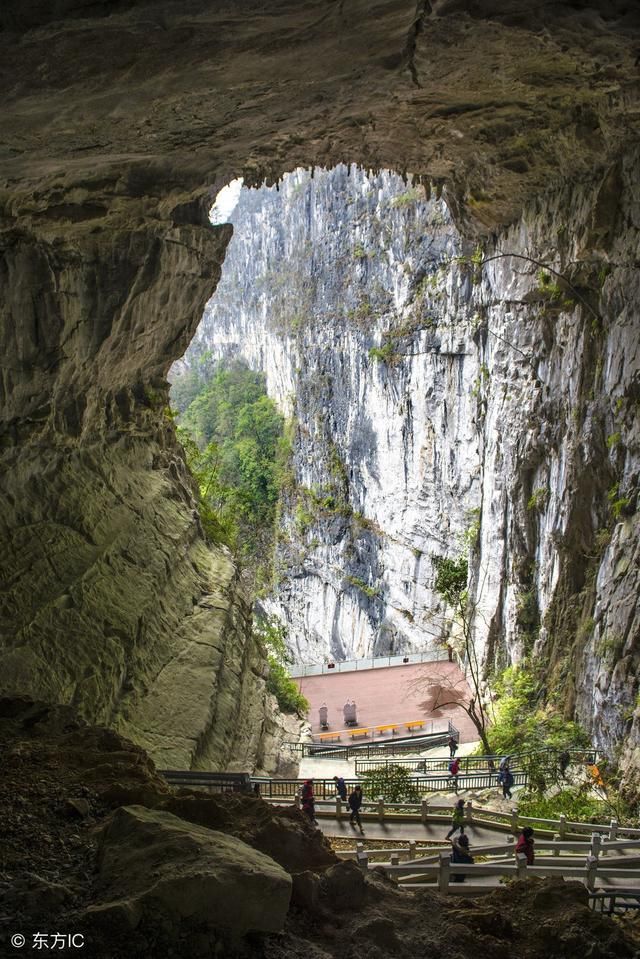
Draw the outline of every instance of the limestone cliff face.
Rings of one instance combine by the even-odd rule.
[[[3,479],[0,497],[3,665],[0,688],[52,701],[72,703],[85,718],[115,725],[148,749],[159,765],[225,767],[232,760],[245,768],[255,765],[266,711],[262,658],[250,637],[250,616],[231,557],[223,550],[207,546],[201,534],[192,485],[168,418],[165,373],[171,359],[186,345],[197,308],[216,281],[229,229],[213,230],[195,226],[134,227],[111,216],[96,198],[76,224],[61,223],[48,212],[30,230],[3,234]],[[157,337],[147,335],[148,316],[163,315]],[[180,278],[173,288],[166,277]]]
[[[635,190],[639,158],[631,152],[624,163],[580,184],[553,191],[526,210],[519,223],[480,248],[463,241],[445,203],[391,174],[368,175],[355,168],[292,174],[276,190],[244,191],[233,215],[235,227],[222,280],[183,363],[237,355],[266,372],[268,389],[295,423],[294,486],[284,497],[277,561],[278,581],[268,606],[287,622],[294,652],[303,662],[418,649],[449,632],[450,624],[434,590],[434,557],[470,550],[476,643],[487,668],[520,660],[528,652],[547,663],[548,695],[562,698],[568,716],[577,715],[609,754],[633,729],[640,651],[637,611],[638,381],[640,374],[637,326],[631,314],[639,292],[631,264],[638,241]]]
[[[478,362],[463,363],[472,334],[473,309],[463,299],[470,282],[451,266],[463,245],[444,200],[426,200],[424,190],[388,173],[370,176],[355,168],[340,167],[333,171],[300,172],[286,177],[278,190],[244,191],[233,217],[236,232],[229,248],[223,278],[184,360],[187,365],[207,356],[240,356],[266,373],[268,389],[295,424],[295,488],[286,493],[276,563],[279,582],[274,608],[286,622],[297,659],[307,662],[421,648],[440,633],[431,556],[448,552],[448,543],[463,534],[480,494],[473,386]],[[370,359],[369,351],[384,342],[399,352],[386,363]]]

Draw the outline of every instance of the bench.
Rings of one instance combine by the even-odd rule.
[[[361,737],[368,738],[369,734],[368,728],[362,728],[360,729],[355,729],[351,731],[351,738],[353,739]]]
[[[396,733],[397,729],[397,724],[389,724],[385,725],[376,726],[375,728],[377,732],[383,733],[391,730],[392,735]]]
[[[422,729],[425,725],[424,721],[416,721],[408,723],[405,724],[407,731],[410,732],[415,729]]]
[[[339,741],[341,737],[339,732],[327,732],[318,734],[318,741],[333,741],[335,740]]]

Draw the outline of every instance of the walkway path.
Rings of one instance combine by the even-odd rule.
[[[363,821],[364,835],[354,826],[350,825],[348,815],[341,820],[320,817],[318,826],[327,837],[362,841],[366,850],[368,841],[381,839],[403,844],[411,840],[435,842],[441,847],[447,845],[446,836],[450,825],[445,822],[395,822]],[[612,859],[628,858],[631,871],[626,875],[626,870],[614,877],[603,878],[596,881],[596,888],[640,889],[637,868],[637,846],[635,850],[611,850],[606,858],[600,858],[600,868],[615,868]],[[509,831],[471,824],[464,827],[468,836],[472,854],[475,847],[505,844]],[[547,865],[561,870],[568,863],[572,866],[582,867],[586,859],[578,854],[573,858],[556,859],[544,850],[544,842],[540,841],[540,852],[535,859],[539,866]],[[501,876],[467,876],[466,886],[492,887],[501,885]],[[428,850],[418,850],[417,856],[429,855]],[[431,880],[432,889],[435,880]],[[588,842],[588,835],[583,839]],[[579,877],[572,876],[573,881]]]
[[[355,759],[348,761],[310,757],[301,759],[299,770],[299,777],[303,779],[308,778],[325,778],[338,775],[348,779],[355,778]],[[416,756],[432,758],[449,757],[449,746],[440,746],[421,752],[416,751]],[[461,744],[457,753],[458,757],[470,755],[474,752],[480,741],[471,741]],[[393,762],[393,757],[383,757],[383,761],[388,759]],[[402,759],[411,758],[403,755]]]
[[[405,841],[414,840],[444,843],[451,822],[390,822],[368,821],[363,819],[363,827],[365,831],[365,839],[389,839]],[[342,820],[319,817],[318,826],[325,835],[332,837],[362,839],[358,829],[350,825],[347,813]],[[506,842],[507,831],[472,824],[465,827],[465,832],[468,836],[472,845],[488,845]]]

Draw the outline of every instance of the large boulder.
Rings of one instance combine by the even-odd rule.
[[[186,822],[167,812],[136,806],[118,808],[102,833],[99,851],[99,868],[102,897],[96,909],[103,914],[112,910],[135,927],[143,917],[161,913],[165,921],[178,927],[182,920],[240,937],[251,931],[274,932],[281,930],[289,907],[292,882],[290,876],[272,860],[236,838]]]
[[[208,828],[239,836],[250,845],[274,860],[289,873],[297,873],[306,869],[323,870],[336,863],[337,859],[327,840],[319,830],[313,827],[307,816],[294,807],[273,807],[259,798],[235,794],[208,795],[185,790],[162,801],[162,808],[185,820]]]

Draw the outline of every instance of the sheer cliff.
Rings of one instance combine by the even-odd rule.
[[[421,648],[451,630],[435,588],[434,557],[470,551],[476,644],[488,668],[514,662],[531,653],[547,662],[548,695],[563,698],[567,716],[578,715],[609,754],[633,729],[640,647],[637,613],[638,456],[637,393],[640,371],[635,320],[638,156],[634,153],[599,176],[552,191],[529,206],[518,223],[480,246],[465,240],[454,223],[444,197],[427,199],[424,189],[391,174],[367,174],[355,167],[292,173],[277,188],[243,191],[233,215],[234,229],[223,276],[181,367],[238,356],[266,373],[268,388],[294,424],[293,467],[295,478],[283,497],[273,594],[265,603],[288,624],[291,646],[304,662]]]

